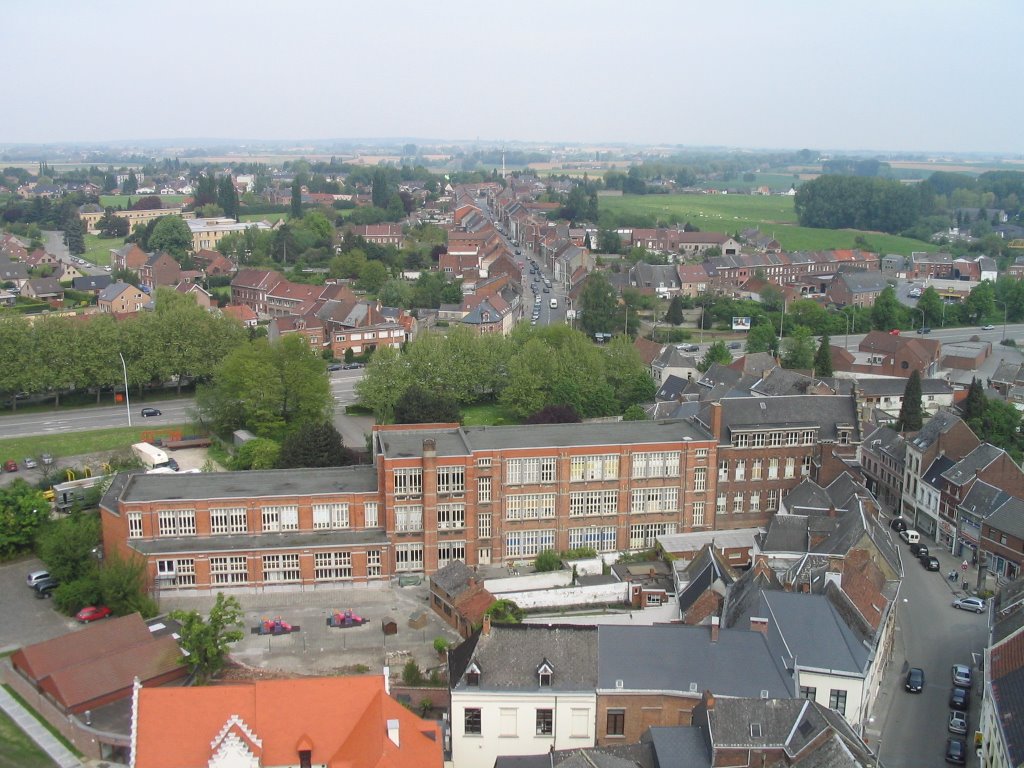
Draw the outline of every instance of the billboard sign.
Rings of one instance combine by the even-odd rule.
[[[732,317],[732,330],[737,331],[749,331],[751,327],[751,317]]]

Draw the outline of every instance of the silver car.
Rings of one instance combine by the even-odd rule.
[[[977,597],[963,597],[953,600],[952,607],[970,611],[980,614],[985,611],[985,599]]]
[[[966,712],[956,711],[951,711],[949,716],[948,727],[949,732],[956,734],[966,734],[968,727],[968,717]]]
[[[965,665],[957,664],[952,666],[952,684],[970,689],[972,680],[971,675],[971,668]]]

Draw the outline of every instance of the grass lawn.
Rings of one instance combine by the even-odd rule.
[[[43,453],[49,453],[57,458],[124,449],[135,443],[143,440],[143,433],[151,431],[179,431],[186,435],[198,431],[189,423],[179,425],[162,425],[152,428],[147,425],[86,431],[36,435],[10,438],[0,440],[0,457],[16,459],[20,462],[24,457],[37,456]]]
[[[518,420],[501,406],[493,403],[465,407],[462,412],[464,426],[490,426],[518,424]]]
[[[820,250],[853,248],[858,235],[863,235],[874,250],[881,253],[895,253],[907,255],[914,251],[936,251],[938,246],[912,239],[887,234],[849,230],[816,229],[797,226],[792,197],[779,196],[717,195],[627,195],[620,197],[600,198],[600,208],[616,214],[639,214],[651,216],[670,224],[689,222],[702,230],[734,233],[754,226],[775,236],[786,250]]]
[[[17,701],[45,728],[73,754],[79,758],[83,757],[82,753],[63,736],[53,725],[48,722],[16,691],[10,686],[4,683],[3,687],[7,693]],[[53,765],[49,761],[43,765]],[[20,765],[15,762],[14,765]]]
[[[124,245],[124,238],[101,238],[96,235],[86,233],[85,238],[86,252],[81,256],[87,261],[100,266],[105,266],[111,264],[110,249],[117,249]]]
[[[43,750],[4,713],[0,711],[0,768],[51,768],[56,765]]]
[[[287,218],[287,214],[283,213],[269,213],[265,214],[241,214],[239,218],[241,222],[266,221],[271,224],[273,224],[277,221],[282,220]]]
[[[133,204],[143,197],[150,197],[147,195],[100,195],[100,206],[105,207],[126,208],[129,203],[129,199]],[[164,207],[178,207],[187,197],[183,195],[160,195],[159,197]]]

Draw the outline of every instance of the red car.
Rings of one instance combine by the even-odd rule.
[[[82,623],[87,623],[105,618],[110,616],[112,612],[110,608],[105,606],[89,606],[80,610],[76,615],[76,619]]]
[[[11,472],[18,472],[18,466],[16,461],[12,459],[5,461],[3,467],[4,471]]]

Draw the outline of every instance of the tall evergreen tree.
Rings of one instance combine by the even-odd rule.
[[[833,368],[830,347],[831,347],[829,335],[823,334],[814,359],[814,372],[817,377],[831,377],[833,374]]]
[[[974,377],[969,388],[968,393],[961,407],[963,414],[963,419],[969,422],[973,419],[981,418],[984,414],[986,405],[986,399],[981,382],[975,377]]]
[[[919,372],[915,370],[908,380],[903,397],[903,402],[896,427],[898,432],[915,432],[921,429],[923,422],[921,378]]]
[[[291,217],[295,219],[300,219],[302,216],[301,197],[301,186],[297,178],[292,182],[291,193]]]
[[[218,183],[217,198],[218,205],[223,209],[225,216],[233,218],[238,222],[239,210],[239,204],[237,192],[231,177],[225,174]]]
[[[71,254],[76,256],[85,253],[84,229],[81,220],[76,214],[68,218],[64,224],[64,242],[67,246]]]
[[[664,318],[665,321],[674,325],[680,325],[684,321],[682,302],[681,296],[674,296]]]

